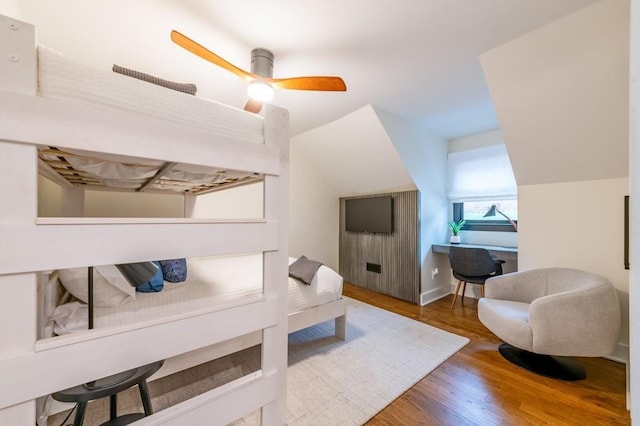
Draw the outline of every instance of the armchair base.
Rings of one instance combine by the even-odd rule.
[[[546,355],[533,353],[513,346],[504,342],[499,347],[499,351],[502,356],[510,362],[531,372],[547,377],[567,381],[576,381],[586,378],[586,373],[584,368],[577,362],[571,358],[565,357]]]

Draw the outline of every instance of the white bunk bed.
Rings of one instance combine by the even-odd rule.
[[[210,349],[223,347],[226,354],[247,346],[243,336],[255,336],[262,341],[262,368],[257,372],[146,418],[144,424],[225,424],[261,408],[263,424],[285,424],[286,405],[287,333],[335,317],[337,334],[344,336],[346,307],[342,300],[297,312],[287,319],[288,197],[288,112],[269,105],[263,118],[210,102],[204,116],[205,128],[188,120],[195,115],[187,96],[159,88],[151,89],[167,97],[165,110],[155,111],[79,99],[46,98],[38,91],[35,27],[1,15],[0,51],[0,166],[2,199],[10,208],[0,209],[0,291],[0,324],[12,324],[0,330],[0,372],[6,392],[0,392],[0,424],[35,424],[35,399],[62,389],[162,359],[178,359],[190,355],[204,362],[212,357]],[[38,341],[37,321],[38,279],[42,271],[173,258],[263,253],[262,292],[180,315],[174,315],[151,322],[126,324]],[[198,197],[186,191],[184,219],[44,218],[37,215],[37,172],[56,175],[37,153],[45,148],[122,158],[149,159],[165,164],[178,164],[250,172],[241,176],[264,180],[264,218],[256,220],[207,220],[188,217]],[[69,200],[83,190],[61,182]],[[174,116],[176,102],[185,102],[182,116]],[[173,244],[156,244],[159,236]]]

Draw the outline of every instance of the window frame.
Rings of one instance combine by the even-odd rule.
[[[477,231],[500,232],[517,232],[516,230],[508,220],[504,219],[500,220],[489,220],[485,221],[471,220],[467,220],[462,229],[464,231]],[[464,219],[463,215],[464,211],[464,202],[453,202],[453,220],[457,222]],[[514,220],[517,226],[518,221]]]

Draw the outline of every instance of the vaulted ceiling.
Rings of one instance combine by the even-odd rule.
[[[247,100],[245,83],[236,76],[193,55],[172,43],[168,34],[175,29],[194,39],[241,68],[250,69],[250,50],[255,47],[266,47],[275,53],[274,77],[306,75],[339,75],[345,79],[349,90],[345,93],[277,91],[273,102],[290,110],[292,135],[298,134],[335,120],[370,104],[410,121],[422,125],[435,134],[448,139],[499,127],[479,59],[480,54],[596,1],[592,0],[365,0],[344,1],[278,0],[271,1],[245,0],[137,0],[66,0],[62,1],[2,0],[0,12],[36,25],[40,42],[78,61],[109,70],[114,63],[174,80],[197,83],[199,96],[242,107]]]

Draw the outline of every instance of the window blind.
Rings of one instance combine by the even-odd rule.
[[[517,198],[517,186],[507,151],[505,146],[501,144],[465,151],[449,153],[447,171],[447,189],[449,201],[458,202],[479,200]]]

